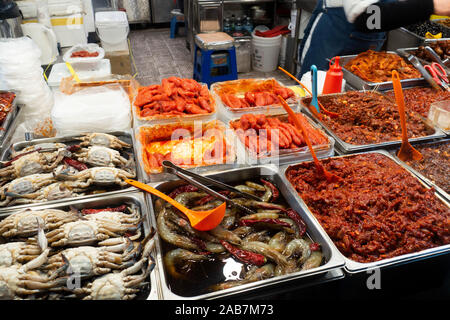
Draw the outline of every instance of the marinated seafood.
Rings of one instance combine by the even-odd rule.
[[[415,161],[407,162],[407,164],[429,179],[447,193],[450,194],[450,143],[448,142],[431,146],[424,145],[415,147],[423,155],[423,159],[419,161]]]
[[[438,55],[441,59],[443,61],[449,58],[450,58],[450,40],[443,40],[445,41],[440,41],[427,43],[427,46],[430,46]],[[417,57],[429,62],[435,62],[435,61],[432,56],[425,48],[425,46],[419,46],[417,50],[411,53],[416,56],[418,56]]]
[[[325,124],[341,139],[345,142],[355,145],[361,145],[374,144],[383,142],[401,140],[401,133],[400,119],[397,106],[394,102],[380,94],[375,92],[366,92],[350,91],[343,94],[319,97],[319,101],[330,111],[340,113],[339,117],[332,118],[323,113],[321,121]],[[408,137],[413,138],[425,136],[429,135],[433,133],[432,129],[428,128],[424,120],[415,112],[411,110],[406,110]],[[310,102],[310,98],[304,100],[305,105]]]
[[[362,263],[373,262],[448,244],[450,240],[448,225],[450,214],[450,208],[436,197],[433,189],[427,189],[411,174],[386,156],[378,153],[370,153],[322,160],[324,166],[343,178],[344,182],[337,185],[331,185],[322,177],[315,173],[314,163],[306,162],[289,167],[286,172],[287,178],[338,248],[347,258]]]
[[[281,85],[274,79],[261,80],[251,79],[239,79],[241,80],[226,81],[215,85],[215,92],[221,99],[225,106],[232,109],[250,108],[255,107],[280,105],[278,95],[282,96],[289,103],[295,103],[296,99],[294,91]]]
[[[392,79],[392,71],[395,70],[399,73],[400,80],[409,79],[413,79],[422,77],[419,71],[415,69],[412,65],[404,61],[401,57],[396,54],[384,52],[378,52],[370,50],[359,54],[345,65],[344,68],[353,73],[364,80],[377,83],[391,81]]]
[[[3,166],[0,170],[0,206],[8,206],[42,202],[81,196],[100,191],[116,190],[128,186],[123,179],[136,177],[134,157],[128,150],[132,146],[113,135],[102,133],[91,133],[78,137],[73,137],[72,141],[65,139],[65,143],[54,142],[34,144],[11,153],[10,160],[3,162]]]
[[[197,127],[194,123],[182,123],[163,125],[159,125],[152,127],[140,127],[139,140],[142,145],[142,158],[144,165],[144,170],[148,173],[158,173],[162,172],[162,161],[169,160],[180,166],[187,167],[191,167],[204,166],[216,164],[223,164],[232,162],[235,158],[234,148],[226,136],[225,127],[220,121],[213,121],[204,123]]]
[[[80,58],[91,57],[95,57],[99,56],[99,52],[95,51],[96,52],[90,52],[86,50],[81,50],[73,52],[72,53],[70,57],[73,58]]]
[[[16,97],[14,93],[10,92],[0,92],[0,125],[2,125],[5,119],[11,110],[11,107],[13,102],[15,98]]]
[[[306,147],[306,143],[301,132],[295,126],[289,117],[269,117],[262,114],[245,114],[240,117],[240,119],[230,122],[230,127],[234,129],[241,141],[252,154],[261,155],[268,154],[286,149],[297,149],[302,147]],[[314,128],[304,116],[300,112],[297,116],[299,120],[303,122],[304,126],[308,130],[308,135],[313,145],[325,145],[329,142],[326,136],[318,129]]]
[[[69,211],[57,209],[25,210],[14,213],[0,222],[3,237],[6,233],[8,242],[0,245],[0,299],[124,299],[133,299],[148,291],[149,284],[148,277],[155,264],[151,254],[154,248],[153,230],[143,239],[140,223],[133,228],[127,222],[141,220],[140,210],[135,204],[124,204],[117,207],[122,211],[113,211],[111,207],[101,208],[86,208],[79,211],[73,208]],[[112,231],[107,232],[106,240],[98,242],[102,228],[119,232],[126,237],[114,237]],[[91,238],[86,224],[97,227],[97,239]],[[70,286],[71,279],[78,279],[78,286]],[[69,228],[73,233],[64,233]],[[108,219],[109,213],[113,219]],[[64,235],[64,240],[59,236]]]
[[[256,201],[243,198],[232,192],[227,193],[227,197],[240,204],[248,207],[256,212],[251,215],[233,207],[227,208],[226,216],[218,227],[207,232],[192,229],[187,219],[177,209],[159,199],[155,203],[157,230],[163,242],[164,265],[172,292],[184,295],[195,295],[214,290],[220,290],[278,275],[282,275],[317,267],[321,264],[322,258],[307,262],[313,252],[321,250],[320,245],[312,241],[306,234],[305,224],[299,214],[287,206],[283,199],[279,199],[279,192],[275,185],[266,179],[251,181],[244,181],[233,186],[238,189],[243,186],[261,198],[266,195],[265,201]],[[211,203],[216,206],[222,203],[192,186],[186,185],[177,188],[170,194],[176,194],[175,200],[180,201],[190,209],[201,210]],[[302,240],[301,244],[306,244],[306,247],[295,245],[295,240]],[[232,276],[216,276],[226,274],[230,269],[234,270]],[[231,223],[226,218],[231,216],[235,217]],[[295,222],[292,218],[294,213],[297,217]]]
[[[428,114],[430,108],[432,103],[440,101],[450,100],[450,92],[446,91],[437,91],[432,88],[426,87],[418,87],[416,88],[409,88],[403,89],[405,104],[406,108],[413,111],[417,112],[425,118],[427,118]],[[386,96],[395,100],[394,92],[387,92]]]
[[[162,80],[161,84],[144,87],[139,88],[134,104],[140,118],[163,118],[184,115],[212,114],[215,110],[214,100],[209,92],[208,87],[199,83],[192,79],[184,79],[176,77],[172,77]]]

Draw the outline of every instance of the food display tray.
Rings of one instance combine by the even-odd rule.
[[[235,133],[237,142],[236,148],[237,152],[237,163],[245,163],[249,165],[262,164],[269,164],[267,163],[283,165],[284,164],[297,161],[302,161],[311,160],[312,156],[307,146],[295,149],[281,149],[278,153],[258,156],[252,154],[238,136]],[[328,140],[328,144],[318,145],[314,145],[313,148],[315,153],[318,158],[327,158],[334,155],[334,148],[335,140],[324,132],[317,123],[310,119],[307,115],[303,114],[310,124],[313,127],[321,131],[321,132]],[[275,117],[281,119],[287,119],[289,115],[275,115],[270,117]],[[231,130],[230,120],[229,127]]]
[[[156,259],[158,268],[157,270],[160,282],[159,286],[161,290],[161,299],[193,300],[227,298],[242,296],[250,293],[252,295],[262,291],[266,294],[272,290],[286,290],[289,286],[314,285],[327,281],[338,279],[344,277],[341,272],[344,262],[342,256],[332,244],[323,229],[317,227],[317,223],[312,219],[311,215],[306,214],[299,202],[295,200],[294,195],[288,188],[278,171],[278,167],[274,165],[259,165],[250,167],[225,170],[219,173],[211,174],[206,175],[209,177],[228,184],[249,179],[253,179],[257,176],[262,176],[270,178],[278,188],[280,192],[290,207],[300,213],[306,224],[309,236],[315,241],[321,244],[322,251],[326,262],[320,266],[316,268],[250,283],[241,286],[199,295],[186,297],[175,294],[170,289],[163,262],[162,241],[157,234]],[[182,181],[178,180],[153,184],[155,188],[166,194],[171,190],[181,185],[186,184]],[[147,194],[147,200],[151,213],[152,224],[156,226],[156,218],[154,208],[154,202],[157,198]]]
[[[349,85],[353,87],[357,90],[375,90],[382,91],[386,90],[393,89],[393,85],[392,81],[381,82],[377,83],[364,80],[350,71],[344,67],[348,62],[358,55],[347,55],[340,57],[340,62],[344,76],[344,78]],[[428,83],[422,76],[421,78],[405,79],[401,81],[402,87],[404,88]],[[393,51],[387,51],[387,53],[391,53],[397,55],[397,53]]]
[[[104,196],[99,196],[94,199],[82,199],[72,200],[61,203],[50,203],[50,202],[33,207],[31,210],[53,209],[57,209],[69,211],[73,207],[79,210],[86,208],[105,207],[112,207],[124,204],[132,204],[137,206],[140,210],[144,232],[144,236],[147,236],[151,231],[153,225],[151,221],[149,212],[145,197],[142,192],[127,192],[127,193]],[[156,276],[154,272],[150,272],[150,291],[139,295],[142,295],[142,299],[153,300],[157,300],[158,296],[156,284]],[[0,221],[15,212],[4,212],[0,213]],[[155,256],[153,252],[151,256]]]
[[[150,128],[154,126],[142,126],[135,129],[135,133],[134,137],[136,154],[138,166],[143,178],[142,182],[151,183],[169,180],[178,179],[175,175],[165,172],[149,173],[145,171],[145,165],[143,160],[144,148],[140,140],[140,130],[146,128]],[[237,138],[235,136],[233,131],[226,128],[225,124],[217,120],[211,120],[214,121],[218,121],[226,134],[227,142],[232,149],[233,157],[234,161],[225,161],[225,163],[198,166],[194,167],[187,167],[183,166],[184,169],[201,174],[208,172],[213,172],[237,167],[236,158],[236,146],[235,142]],[[202,122],[194,122],[194,128],[198,124],[202,127]],[[160,126],[171,125],[175,125],[172,123],[167,124],[163,124]]]
[[[395,50],[401,54],[413,54],[416,50],[420,49],[417,47],[413,47],[409,48],[402,48]],[[431,62],[418,57],[417,58],[422,65],[429,65],[433,62],[436,62],[434,61]],[[450,71],[450,66],[445,66],[444,68],[447,72],[449,75]]]
[[[385,267],[409,263],[427,258],[433,257],[450,252],[450,244],[423,250],[418,252],[406,254],[395,257],[367,263],[360,263],[345,257],[337,248],[334,243],[325,231],[317,219],[289,181],[286,176],[286,172],[290,166],[294,165],[287,165],[280,168],[281,175],[285,185],[286,185],[292,196],[299,204],[302,211],[307,213],[307,215],[312,222],[326,234],[326,239],[328,243],[331,243],[334,248],[345,261],[345,271],[351,274],[363,272],[377,268]],[[425,187],[429,189],[430,187],[422,180],[417,178],[410,168],[384,150],[369,152],[372,153],[379,153],[389,158],[406,170],[420,182]],[[436,197],[444,203],[448,207],[450,207],[450,202],[440,195],[439,193],[435,192]],[[332,159],[357,155],[355,154],[351,155],[343,155],[331,158]]]
[[[326,133],[335,139],[335,148],[338,153],[342,154],[346,154],[365,151],[369,151],[379,149],[388,149],[396,147],[401,145],[401,140],[397,140],[364,145],[358,145],[350,144],[344,141],[339,137],[325,124],[314,116],[309,110],[305,101],[309,97],[304,97],[301,101],[302,107],[302,111],[308,115],[318,123],[324,129]],[[422,117],[422,119],[426,125],[429,130],[433,132],[432,134],[426,136],[408,139],[411,143],[415,143],[420,142],[429,141],[442,138],[447,135],[439,128],[433,125],[426,119]],[[332,94],[320,95],[319,98],[323,97],[345,95],[345,93],[340,93],[338,94]]]
[[[227,106],[222,100],[216,91],[223,82],[221,83],[216,83],[212,84],[210,90],[216,102],[218,110],[218,119],[222,120],[223,122],[228,123],[229,121],[239,119],[242,115],[247,114],[256,114],[275,115],[286,114],[286,112],[282,106],[283,105],[276,105],[260,106],[245,108],[233,109]],[[298,112],[299,106],[300,96],[294,92],[296,99],[297,103],[290,103],[289,105],[294,112]],[[284,84],[277,80],[273,79],[279,84],[284,87],[288,87],[284,85]],[[268,79],[261,79],[252,79],[257,81],[270,80]],[[238,80],[232,80],[229,82],[236,81],[240,81]]]
[[[23,148],[34,145],[44,143],[62,143],[75,142],[74,138],[83,135],[79,134],[77,135],[70,135],[50,138],[36,139],[29,141],[18,142],[4,149],[0,157],[0,160],[4,161],[8,161],[12,151],[22,150]],[[70,200],[87,199],[98,197],[124,193],[125,192],[134,191],[138,190],[134,187],[130,186],[119,190],[109,191],[102,193],[55,200],[44,202],[26,204],[0,208],[0,212],[8,212],[24,208],[40,206],[39,205],[65,202]],[[106,132],[117,137],[123,141],[132,145],[133,151],[130,157],[134,157],[136,174],[136,180],[142,180],[142,174],[138,165],[137,166],[136,154],[134,150],[135,143],[133,135],[127,131],[116,131],[112,132]]]
[[[433,39],[429,39],[420,36],[408,30],[404,27],[400,27],[400,28],[390,31],[388,40],[387,47],[390,50],[409,47],[415,47],[425,43],[436,42],[434,41],[450,40],[449,38]]]
[[[389,154],[393,157],[404,166],[408,168],[408,170],[430,187],[433,187],[436,191],[438,193],[443,197],[449,202],[450,202],[450,195],[441,188],[427,177],[398,158],[397,155],[398,150],[391,150]],[[442,140],[436,141],[420,144],[420,146],[437,146],[441,144],[450,144],[450,139],[446,139]]]

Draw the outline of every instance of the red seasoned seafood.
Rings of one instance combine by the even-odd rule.
[[[134,104],[137,109],[138,114],[141,118],[160,116],[171,116],[195,114],[209,114],[215,111],[214,101],[206,85],[202,85],[193,79],[184,79],[176,77],[171,77],[162,80],[161,84],[148,86],[139,88]]]
[[[260,80],[252,79],[241,79],[239,80],[229,81],[218,84],[215,90],[220,97],[223,103],[228,107],[234,109],[246,108],[262,106],[279,105],[280,103],[277,96],[280,95],[289,103],[295,100],[295,92],[289,88],[281,86],[275,79]]]
[[[2,124],[8,114],[11,110],[11,106],[15,98],[15,94],[11,92],[0,92],[0,125]]]
[[[99,56],[99,52],[90,52],[85,50],[81,50],[79,51],[74,52],[71,54],[71,58],[78,58],[91,57],[95,57]]]
[[[295,149],[306,146],[306,143],[300,130],[298,130],[290,117],[269,117],[262,114],[255,115],[253,114],[245,114],[238,120],[230,122],[230,126],[234,129],[241,141],[251,153],[261,154],[284,149]],[[300,112],[297,116],[307,129],[309,137],[313,145],[320,145],[327,144],[328,140],[319,129],[314,128]]]
[[[376,153],[372,153],[322,160],[323,166],[343,178],[343,184],[329,184],[325,178],[316,174],[314,162],[307,162],[289,167],[285,175],[338,248],[349,259],[363,263],[377,261],[448,244],[450,243],[450,208],[435,196],[433,189],[427,189],[409,172],[384,155]]]
[[[381,82],[392,81],[392,71],[396,70],[399,74],[401,80],[405,79],[420,78],[422,77],[419,71],[396,54],[384,52],[378,52],[370,50],[359,54],[347,63],[344,67],[348,70],[364,80],[377,83]]]
[[[218,121],[213,121],[202,124],[200,128],[196,128],[193,123],[183,123],[163,125],[152,127],[141,127],[139,136],[142,146],[142,153],[144,168],[147,173],[155,173],[162,172],[162,161],[169,160],[180,166],[191,167],[202,166],[216,164],[223,164],[229,161],[233,161],[235,156],[233,147],[228,141],[225,134],[225,127]]]

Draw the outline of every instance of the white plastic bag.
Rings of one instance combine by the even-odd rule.
[[[100,132],[129,130],[131,127],[131,108],[129,99],[127,94],[120,86],[114,85],[95,87],[87,88],[70,95],[66,95],[62,93],[55,93],[55,103],[51,113],[53,123],[58,135],[62,135],[77,134],[87,132]]]

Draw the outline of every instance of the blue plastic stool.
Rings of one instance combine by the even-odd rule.
[[[175,37],[178,33],[179,24],[184,22],[183,20],[179,20],[177,19],[177,15],[175,15],[171,18],[170,27],[170,38],[175,38]]]
[[[194,72],[193,76],[194,80],[204,83],[206,83],[209,88],[212,83],[218,82],[238,79],[237,67],[236,60],[236,51],[234,46],[224,50],[209,50],[200,48],[195,44],[194,61]],[[211,55],[219,52],[227,53],[228,58],[226,63],[222,65],[213,65],[213,63]],[[226,74],[214,76],[211,73],[213,67],[227,67],[228,71]],[[201,53],[201,57],[199,58],[197,53],[199,49]]]

